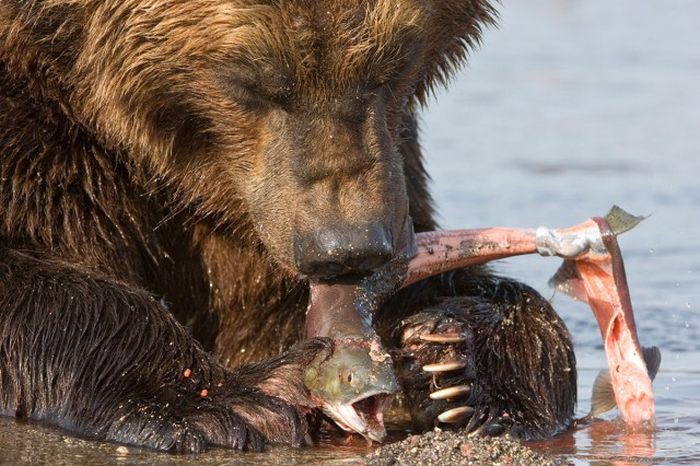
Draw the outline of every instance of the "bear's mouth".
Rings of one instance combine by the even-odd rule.
[[[394,396],[392,393],[383,392],[379,392],[364,394],[348,403],[338,404],[329,404],[323,407],[324,413],[332,419],[339,427],[348,432],[356,432],[369,440],[381,443],[386,436],[383,413],[392,404]]]

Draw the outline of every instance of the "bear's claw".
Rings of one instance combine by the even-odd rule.
[[[465,368],[467,364],[463,361],[456,360],[454,361],[450,361],[424,365],[423,370],[430,373],[443,372],[449,372],[459,370]]]
[[[461,423],[469,419],[474,413],[474,408],[470,406],[459,406],[444,411],[436,417],[438,422],[446,424],[452,424]],[[430,400],[444,400],[452,403],[455,399],[467,396],[471,393],[471,385],[457,385],[445,388],[440,388],[429,395]],[[436,375],[442,372],[449,372],[466,369],[468,362],[461,360],[455,360],[424,365],[422,370]],[[458,333],[442,333],[440,334],[427,334],[419,335],[420,339],[426,342],[438,344],[451,344],[462,343],[466,341],[465,335]],[[432,385],[437,386],[434,380]]]
[[[465,335],[458,333],[441,333],[437,334],[425,334],[419,335],[420,339],[426,342],[434,343],[447,344],[452,344],[461,343],[466,341]]]
[[[474,408],[467,406],[463,406],[461,407],[453,408],[446,411],[437,416],[437,421],[444,423],[458,423],[463,421],[471,417],[475,411]]]
[[[472,347],[473,341],[469,324],[447,309],[433,308],[414,315],[405,320],[398,330],[400,349],[395,360],[398,374],[404,389],[414,422],[419,429],[428,429],[441,424],[448,424],[453,427],[466,426],[472,417],[478,410],[478,406],[485,401],[481,396],[481,390],[476,386],[474,352]]]
[[[459,385],[457,386],[440,389],[430,394],[429,397],[434,400],[446,400],[451,401],[456,398],[469,395],[471,391],[471,387],[468,385]]]

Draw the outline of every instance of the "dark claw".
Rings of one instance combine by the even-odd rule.
[[[499,423],[495,422],[485,426],[482,431],[484,435],[493,437],[502,435],[505,431],[505,426]]]
[[[265,442],[260,434],[251,429],[244,428],[238,443],[240,445],[239,449],[244,450],[255,452],[260,452],[264,451],[265,447]]]
[[[457,423],[462,421],[472,416],[474,412],[474,408],[466,406],[462,407],[454,408],[444,412],[437,417],[438,421],[444,423]]]

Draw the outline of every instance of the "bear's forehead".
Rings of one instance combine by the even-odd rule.
[[[250,22],[240,25],[245,39],[238,43],[237,48],[248,64],[253,63],[268,80],[275,75],[283,75],[292,80],[307,83],[318,81],[340,84],[366,80],[383,81],[403,68],[408,60],[417,59],[421,46],[428,39],[424,35],[426,18],[430,16],[425,8],[429,2],[375,0],[315,1],[292,0],[250,5],[243,8],[250,17]],[[251,56],[259,58],[251,61]]]

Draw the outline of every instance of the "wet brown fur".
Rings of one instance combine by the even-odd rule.
[[[292,376],[307,360],[309,352],[327,349],[317,341],[273,360],[300,339],[307,290],[294,268],[292,242],[295,233],[329,225],[388,219],[396,232],[409,213],[418,231],[436,227],[417,139],[415,114],[434,86],[444,83],[478,40],[482,27],[493,23],[494,11],[485,0],[376,0],[182,1],[170,0],[9,0],[0,5],[0,413],[50,422],[95,437],[174,450],[198,450],[208,444],[259,448],[264,440],[298,444],[305,433],[303,390]],[[144,402],[131,410],[136,428],[123,425],[121,399],[134,399],[134,387],[119,382],[123,366],[143,386]],[[166,398],[171,407],[158,426],[135,414],[140,409],[159,409]],[[114,358],[96,368],[85,359],[102,351]],[[194,382],[177,376],[187,366],[203,368]],[[85,399],[79,383],[97,384],[95,399]],[[71,325],[80,331],[73,339],[53,336]],[[392,327],[398,318],[389,308],[379,320]],[[569,417],[575,392],[556,417]],[[192,395],[209,386],[211,401]],[[150,314],[149,326],[129,328]],[[266,359],[265,365],[227,369]],[[193,414],[203,402],[210,415]],[[562,419],[541,430],[551,434]],[[180,324],[190,327],[195,341]]]

